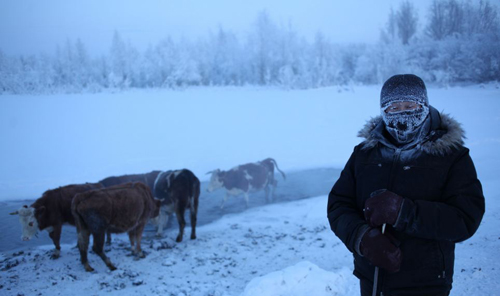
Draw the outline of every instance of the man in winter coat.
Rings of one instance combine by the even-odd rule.
[[[354,255],[354,275],[360,279],[361,295],[404,296],[408,295],[431,296],[449,295],[452,285],[455,244],[471,237],[478,228],[485,210],[484,195],[468,150],[463,145],[464,132],[459,123],[448,115],[440,113],[429,104],[425,84],[419,77],[409,74],[393,76],[384,83],[380,96],[381,116],[371,119],[359,133],[365,140],[356,146],[342,173],[330,192],[327,211],[331,229]]]

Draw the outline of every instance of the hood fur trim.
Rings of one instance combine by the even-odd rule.
[[[465,132],[460,123],[450,116],[449,114],[439,113],[439,123],[433,122],[430,134],[426,138],[423,143],[417,146],[417,148],[429,154],[436,155],[444,155],[461,146],[464,144]],[[380,124],[384,124],[381,116],[376,116],[378,117],[371,118],[358,133],[358,137],[365,138],[361,145],[363,150],[373,148],[381,142],[380,138],[383,137],[376,129]]]

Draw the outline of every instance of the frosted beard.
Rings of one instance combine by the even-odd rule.
[[[382,118],[385,124],[386,129],[393,138],[400,144],[405,144],[409,143],[413,141],[420,131],[422,124],[428,116],[429,112],[429,108],[423,105],[421,108],[413,110],[409,110],[397,112],[392,112],[386,113],[385,110],[387,106],[381,109]]]

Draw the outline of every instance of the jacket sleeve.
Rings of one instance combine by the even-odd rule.
[[[362,235],[368,230],[368,226],[363,217],[362,210],[357,207],[356,202],[356,184],[354,166],[356,151],[356,147],[337,181],[334,185],[329,195],[327,208],[328,218],[332,231],[335,233],[351,252],[357,252],[359,255],[359,245]]]
[[[416,200],[404,199],[399,219],[394,226],[397,230],[402,231],[410,235],[421,238],[459,242],[470,238],[478,228],[482,219],[485,209],[485,202],[480,181],[477,178],[477,174],[468,149],[464,148],[451,167],[448,173],[447,179],[442,196],[442,202],[434,202],[422,200]]]

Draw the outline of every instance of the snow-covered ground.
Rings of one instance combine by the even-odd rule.
[[[352,260],[345,248],[332,234],[325,218],[326,195],[306,200],[257,208],[235,215],[228,215],[214,223],[198,228],[198,239],[175,243],[176,229],[169,231],[166,238],[161,240],[145,238],[144,249],[148,254],[144,260],[135,261],[129,255],[128,238],[124,235],[117,236],[107,253],[119,269],[111,273],[98,256],[89,255],[90,264],[96,269],[96,273],[86,273],[79,262],[79,254],[74,245],[63,245],[61,259],[49,260],[47,252],[52,252],[52,246],[36,250],[29,250],[2,263],[2,267],[20,263],[1,275],[2,290],[12,294],[23,293],[27,295],[47,294],[56,295],[76,295],[91,295],[98,294],[123,295],[123,289],[127,289],[127,295],[210,295],[239,295],[251,279],[264,276],[248,286],[244,295],[306,295],[291,292],[302,286],[297,292],[309,289],[301,284],[300,278],[306,279],[308,274],[327,273],[331,276],[330,281],[326,276],[304,283],[318,285],[315,289],[327,291],[327,285],[332,291],[342,291],[339,295],[355,295],[356,282],[349,269]],[[280,289],[258,293],[263,284],[276,286]],[[310,269],[309,264],[295,265],[303,261],[311,262],[324,270]],[[267,275],[277,271],[284,274]],[[315,295],[337,295],[332,293]]]
[[[251,88],[235,89],[189,89],[185,91],[138,91],[111,94],[27,97],[0,96],[0,129],[2,140],[0,148],[0,184],[1,199],[35,198],[45,189],[69,183],[91,181],[115,174],[147,171],[153,168],[189,168],[202,177],[205,172],[216,167],[225,169],[237,164],[273,156],[285,171],[314,167],[342,167],[357,142],[356,134],[366,120],[378,113],[378,87],[357,87],[352,91],[339,92],[334,88],[300,91]],[[0,255],[0,294],[9,295],[134,295],[358,295],[358,282],[352,274],[352,256],[330,230],[326,216],[326,195],[308,199],[253,208],[239,214],[231,214],[197,229],[198,239],[175,243],[176,228],[169,229],[162,240],[145,236],[143,244],[147,257],[136,262],[130,255],[125,234],[116,236],[107,253],[119,269],[110,273],[97,255],[89,255],[90,264],[97,270],[87,274],[79,262],[79,254],[74,244],[63,245],[61,258],[53,261],[48,258],[53,246],[49,245],[14,253],[6,252]],[[498,181],[500,162],[498,147],[500,140],[500,90],[493,85],[443,89],[429,88],[429,96],[432,106],[451,114],[464,125],[468,137],[466,144],[469,148],[484,188],[487,210],[481,226],[473,238],[457,245],[453,295],[500,295],[497,282],[500,277],[497,254],[500,247],[500,185]]]
[[[195,295],[261,295],[304,296],[308,295],[325,296],[358,295],[358,282],[352,274],[352,256],[330,230],[326,217],[326,195],[304,200],[255,208],[240,214],[229,215],[211,224],[198,228],[198,239],[175,243],[176,229],[169,230],[163,239],[145,237],[142,245],[148,256],[144,259],[135,262],[128,247],[128,240],[125,235],[116,236],[111,246],[107,250],[107,254],[119,269],[111,273],[98,256],[90,253],[89,262],[97,270],[92,273],[85,272],[79,261],[79,253],[74,244],[62,246],[62,258],[55,260],[48,259],[53,246],[42,247],[12,254],[3,254],[0,263],[0,292],[4,295]],[[457,246],[456,274],[453,295],[461,296],[478,295],[499,295],[498,280],[500,273],[497,256],[500,245],[499,212],[492,213],[490,208],[478,233],[471,239]]]

